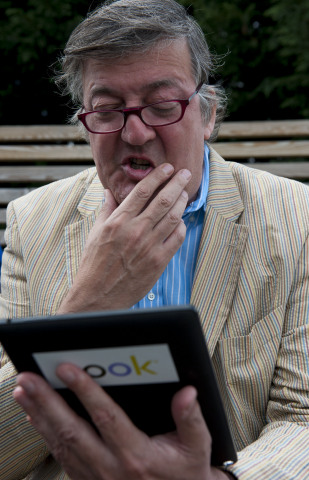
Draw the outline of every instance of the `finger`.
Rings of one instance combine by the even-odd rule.
[[[156,168],[135,186],[134,188],[121,204],[121,211],[128,211],[134,217],[143,212],[145,208],[153,197],[158,190],[158,189],[163,188],[166,183],[171,177],[174,172],[174,168],[171,164],[165,163]],[[156,201],[157,205],[154,210],[156,215],[158,213],[157,209],[161,206]],[[180,191],[179,191],[175,198],[179,197]],[[184,183],[183,179],[181,183]]]
[[[178,435],[181,442],[184,445],[189,449],[197,452],[202,449],[206,449],[204,455],[211,456],[211,437],[203,417],[197,398],[197,392],[194,387],[188,386],[176,393],[172,401],[172,413],[176,426]]]
[[[176,203],[180,198],[190,180],[191,176],[191,172],[187,169],[183,169],[178,171],[164,187],[158,191],[156,193],[151,202],[147,206],[147,208],[143,211],[142,216],[147,217],[151,220],[154,225],[158,223],[168,212],[170,212]]]
[[[184,242],[186,235],[186,227],[182,219],[168,237],[164,241],[164,242],[161,246],[160,251],[162,255],[167,258],[167,261],[174,256]]]
[[[82,432],[88,437],[87,441],[90,442],[90,436],[97,437],[97,435],[92,427],[75,413],[64,400],[41,376],[31,373],[26,372],[17,375],[17,385],[13,393],[14,399],[26,412],[29,420],[42,436],[44,436],[52,447],[58,443],[58,439],[74,431]],[[75,440],[81,443],[84,443],[80,434]]]
[[[17,385],[13,393],[14,398],[19,405],[24,409],[28,416],[30,421],[41,434],[48,437],[55,432],[61,429],[64,424],[72,424],[82,422],[86,424],[78,415],[73,412],[61,396],[51,388],[49,384],[40,376],[32,373],[25,372],[17,375]]]
[[[17,386],[14,392],[14,398],[26,412],[31,423],[45,439],[52,454],[70,476],[70,478],[87,479],[91,478],[92,466],[96,466],[99,458],[105,469],[113,468],[114,458],[90,424],[75,414],[66,403],[40,376],[30,373],[22,373],[17,378]]]
[[[188,199],[188,195],[186,191],[183,190],[173,206],[171,208],[161,219],[154,227],[153,231],[157,234],[157,238],[163,240],[161,241],[166,241],[171,234],[172,234],[182,221],[182,217],[186,207]]]
[[[144,446],[147,436],[135,427],[129,418],[119,405],[115,403],[111,397],[84,371],[72,364],[62,364],[57,369],[57,374],[62,381],[74,392],[86,409],[105,442],[110,448],[116,450],[122,449],[140,450],[140,447]]]

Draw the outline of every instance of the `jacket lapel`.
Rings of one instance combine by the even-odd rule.
[[[244,208],[238,189],[230,169],[225,161],[211,149],[210,156],[210,180],[204,224],[195,273],[191,298],[191,302],[198,310],[210,354],[212,355],[221,332],[230,310],[238,279],[242,256],[248,235],[248,227],[237,223]]]
[[[104,201],[103,187],[97,175],[95,175],[86,193],[79,204],[78,209],[82,219],[75,223],[66,226],[65,231],[65,246],[68,284],[69,288],[71,287],[79,265],[84,247],[89,233],[94,224],[98,214]]]

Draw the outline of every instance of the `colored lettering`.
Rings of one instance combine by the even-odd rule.
[[[137,361],[135,356],[130,356],[130,358],[131,360],[137,375],[141,375],[143,371],[147,373],[152,375],[156,375],[158,373],[154,371],[147,368],[152,362],[151,361],[147,361],[141,366],[138,365]]]
[[[130,374],[132,370],[129,365],[122,363],[113,363],[108,367],[108,371],[113,375],[120,376],[125,376]],[[120,366],[120,370],[119,368]]]
[[[94,365],[92,364],[84,367],[84,371],[89,374],[92,378],[98,378],[102,377],[106,374],[106,370],[102,367],[98,365]]]

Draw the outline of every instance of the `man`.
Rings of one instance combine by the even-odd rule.
[[[2,353],[2,399],[0,453],[3,460],[0,478],[59,479],[182,479],[207,480],[234,477],[244,479],[308,479],[309,430],[308,319],[309,315],[308,240],[309,200],[308,189],[303,185],[225,161],[209,146],[219,127],[224,107],[224,97],[217,87],[208,85],[211,60],[201,29],[174,0],[120,0],[104,5],[82,22],[69,39],[65,52],[62,79],[79,107],[79,117],[86,128],[96,167],[77,176],[42,188],[12,203],[8,209],[7,247],[3,257],[1,315],[11,317],[187,303],[195,305],[199,312],[238,454],[239,461],[225,472],[210,465],[211,438],[202,417],[193,387],[188,386],[175,395],[171,406],[177,432],[150,438],[136,428],[117,405],[83,372],[72,365],[59,366],[58,375],[78,396],[90,413],[99,433],[78,417],[42,379],[30,373],[20,374],[13,397],[27,413],[28,419],[12,399],[16,373],[8,358]]]

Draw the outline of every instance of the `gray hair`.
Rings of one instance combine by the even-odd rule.
[[[61,59],[61,71],[56,80],[63,94],[69,94],[79,111],[83,102],[82,76],[83,62],[88,58],[113,59],[121,58],[131,53],[145,53],[156,44],[161,43],[165,45],[179,39],[186,39],[191,56],[192,72],[197,84],[203,80],[204,84],[199,93],[203,120],[208,124],[214,106],[216,106],[216,120],[214,130],[209,140],[214,142],[225,113],[226,97],[221,86],[217,85],[209,85],[209,76],[214,73],[216,62],[216,57],[210,53],[203,31],[195,20],[187,14],[186,9],[174,0],[108,0],[86,17],[73,31],[68,41]]]

